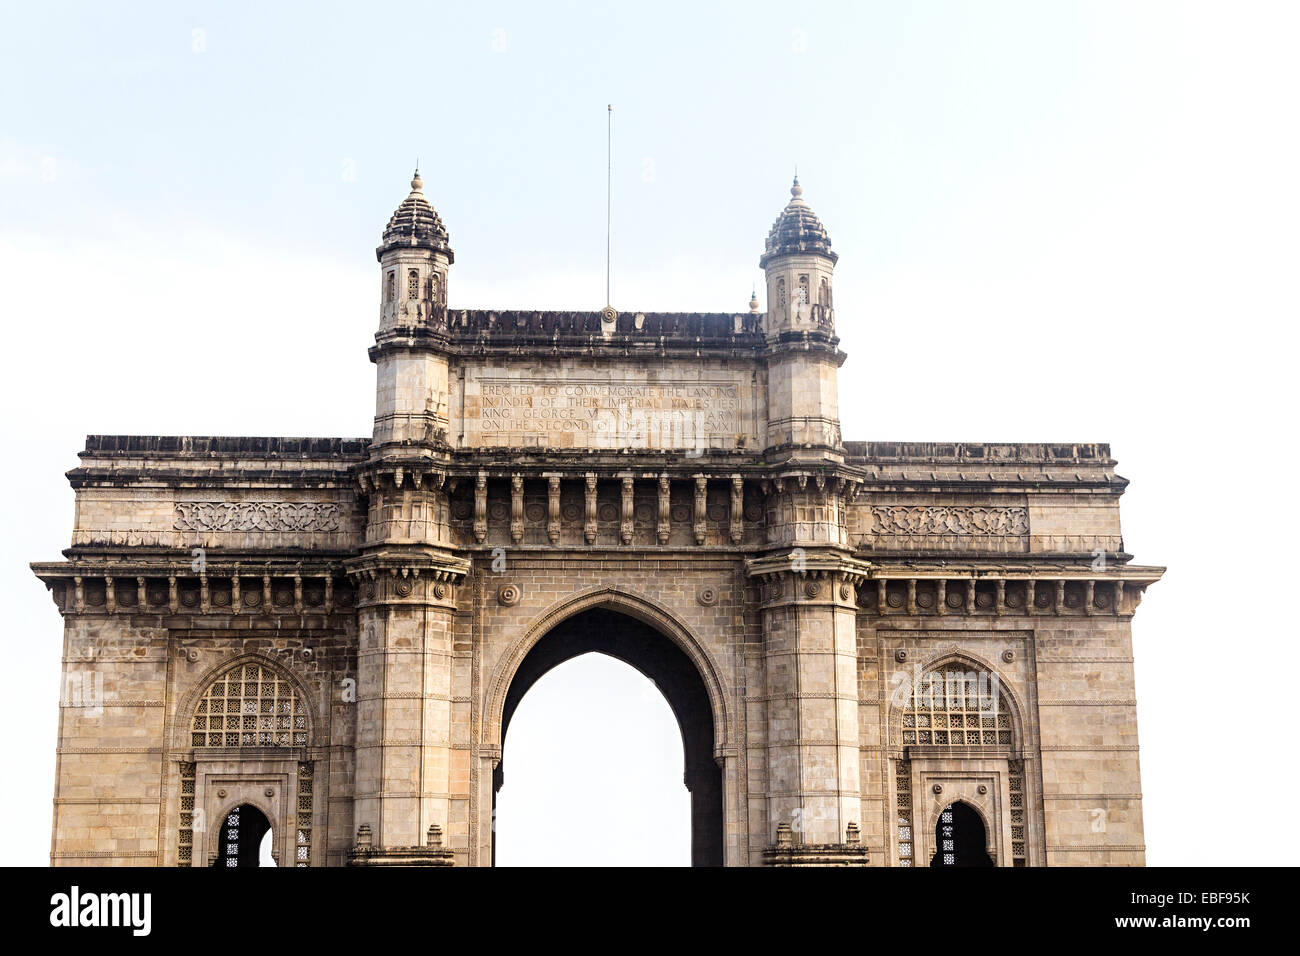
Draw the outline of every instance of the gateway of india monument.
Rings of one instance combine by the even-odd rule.
[[[741,314],[457,309],[449,306],[454,250],[417,173],[380,239],[374,428],[370,438],[89,436],[69,477],[77,499],[72,540],[63,560],[32,565],[63,616],[63,676],[51,853],[53,865],[250,866],[266,841],[278,866],[484,866],[493,864],[495,796],[506,781],[502,750],[519,700],[552,667],[593,650],[632,664],[663,692],[681,727],[694,864],[803,866],[1140,865],[1145,861],[1130,620],[1162,568],[1132,564],[1122,541],[1119,502],[1126,485],[1106,444],[847,441],[841,434],[832,240],[795,183],[762,248],[766,312],[756,296]],[[562,838],[605,842],[617,836],[583,830],[578,815]]]

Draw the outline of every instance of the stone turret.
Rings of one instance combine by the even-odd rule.
[[[832,251],[830,238],[824,226],[803,198],[803,189],[796,177],[791,188],[791,199],[774,223],[767,237],[760,265],[765,271],[768,296],[770,331],[779,333],[793,329],[822,328],[834,331],[832,290],[833,272],[838,256]]]
[[[417,326],[446,309],[446,288],[448,268],[454,260],[447,230],[435,209],[423,194],[423,184],[418,168],[411,182],[411,192],[392,214],[382,236],[382,242],[375,252],[382,269],[380,329]]]
[[[803,198],[803,190],[796,177],[791,188],[791,199],[771,227],[759,265],[765,270],[768,304],[766,332],[770,350],[767,448],[786,449],[796,458],[839,457],[840,435],[837,392],[837,369],[844,359],[835,336],[832,288],[833,271],[838,257],[831,249],[829,234]]]
[[[445,341],[447,275],[454,256],[445,225],[423,193],[423,183],[417,168],[411,183],[411,192],[390,217],[376,252],[381,268],[381,304],[379,328],[371,357],[377,367],[376,411],[373,436],[376,450],[382,453],[385,446],[440,445],[446,441],[448,426],[447,399],[448,362],[439,342]]]

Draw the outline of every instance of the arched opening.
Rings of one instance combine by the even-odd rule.
[[[213,866],[223,868],[273,866],[274,862],[263,863],[264,857],[269,859],[271,824],[260,810],[250,804],[242,804],[233,808],[223,820],[218,838],[217,852]]]
[[[214,760],[222,765],[224,774],[261,780],[268,771],[267,760],[275,761],[283,772],[292,773],[296,762],[296,784],[291,780],[289,787],[296,790],[295,813],[286,823],[293,827],[293,862],[284,865],[310,866],[312,859],[314,762],[303,753],[311,738],[310,710],[295,678],[266,661],[243,658],[227,666],[204,684],[195,704],[184,740],[198,761]],[[177,770],[179,789],[176,861],[180,867],[203,866],[205,844],[198,822],[203,801],[199,786],[198,762],[191,760],[179,763]],[[231,866],[258,866],[259,845],[253,842],[251,852],[243,852]],[[222,860],[226,858],[225,838],[218,849]],[[259,855],[269,861],[269,842]],[[258,832],[259,838],[270,830],[269,822]],[[278,865],[271,861],[261,865]]]
[[[263,837],[258,850],[259,867],[277,867],[274,857],[273,852],[273,831],[269,828]]]
[[[498,866],[682,866],[690,864],[690,794],[683,782],[683,744],[677,720],[663,694],[640,671],[606,655],[591,652],[562,663],[542,676],[522,699],[512,719],[503,759],[509,768],[508,783],[498,792],[495,830]]]
[[[505,696],[500,735],[504,746],[511,720],[525,694],[547,673],[564,662],[595,651],[630,665],[652,681],[669,704],[681,734],[685,784],[690,793],[691,863],[699,867],[723,864],[722,789],[721,771],[714,759],[714,721],[708,691],[694,663],[673,640],[637,618],[605,608],[593,608],[560,622],[531,648],[519,664]],[[557,822],[556,839],[576,839],[581,825],[581,807],[575,807],[568,821]],[[505,763],[504,756],[494,776],[494,817],[496,810],[496,793],[504,783]],[[582,834],[587,839],[616,840],[617,834]],[[493,860],[495,864],[497,840],[493,839]]]
[[[986,829],[979,813],[963,801],[957,801],[943,809],[936,824],[935,839],[936,851],[930,862],[931,867],[977,867],[994,865],[987,852],[986,843]]]
[[[1028,866],[1029,859],[1027,834],[1031,825],[1042,826],[1029,801],[1020,720],[1021,708],[1011,690],[991,668],[968,658],[944,660],[911,677],[902,685],[907,695],[891,713],[891,739],[901,747],[895,762],[895,842],[899,866],[921,865],[922,860],[914,858],[913,824],[922,829],[925,823],[913,814],[913,772],[939,777],[971,770],[970,761],[980,761],[988,774],[1004,776],[1008,790],[1008,803],[988,809],[996,856],[1013,866]],[[942,838],[936,836],[938,851],[931,865],[957,865],[943,863]],[[986,844],[985,822],[969,807],[978,820],[980,847]],[[1003,821],[1010,823],[1010,845],[1002,843]],[[982,863],[960,865],[994,865]]]

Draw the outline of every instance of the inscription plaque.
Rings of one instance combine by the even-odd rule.
[[[733,380],[668,380],[619,383],[595,379],[532,380],[486,377],[478,380],[477,399],[466,411],[466,424],[471,443],[488,446],[563,446],[581,448],[735,448],[753,435],[752,414],[746,414],[750,391]]]

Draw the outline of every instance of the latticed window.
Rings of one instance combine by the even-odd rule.
[[[226,868],[235,868],[239,866],[240,814],[240,808],[236,807],[228,815],[224,823],[223,832],[219,835],[224,845],[224,851],[223,855]]]
[[[192,747],[274,747],[307,746],[307,718],[304,703],[292,685],[273,669],[257,664],[244,664],[229,670],[214,680],[198,703],[192,724],[191,743]]]
[[[996,678],[986,672],[966,670],[959,665],[951,665],[925,674],[914,686],[902,714],[902,745],[933,745],[967,747],[984,746],[1008,746],[1012,744],[1012,720],[1004,694]]]
[[[896,817],[899,863],[900,867],[911,867],[913,863],[912,806],[911,766],[909,761],[899,759],[896,763]]]
[[[178,854],[178,867],[191,867],[193,860],[193,842],[195,807],[195,795],[196,767],[194,763],[182,763],[179,768],[180,784]]]
[[[298,788],[296,812],[296,841],[295,864],[298,868],[311,866],[311,844],[313,821],[313,791],[314,765],[309,762],[299,763],[298,778]]]
[[[1025,803],[1024,760],[1014,760],[1010,762],[1008,779],[1012,836],[1012,854],[1013,866],[1022,867],[1027,865],[1025,830]]]
[[[940,865],[945,866],[954,866],[956,861],[955,852],[955,830],[952,807],[948,806],[941,814],[938,828]]]
[[[408,271],[408,298],[414,300],[419,298],[419,272],[413,269]]]

